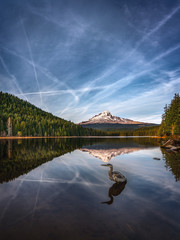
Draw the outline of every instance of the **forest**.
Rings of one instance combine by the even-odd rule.
[[[162,116],[162,121],[160,126],[154,126],[142,127],[134,130],[124,129],[116,131],[107,131],[97,130],[89,128],[85,128],[75,124],[73,122],[65,120],[42,110],[33,105],[10,94],[6,93],[0,92],[0,136],[43,136],[45,137],[52,136],[105,136],[103,135],[111,136],[165,136],[180,135],[180,98],[179,94],[175,94],[170,104],[165,106],[164,110],[164,114]]]
[[[165,136],[165,137],[178,135],[179,137],[180,133],[180,98],[179,94],[175,94],[170,104],[168,105],[166,104],[164,108],[164,112],[162,116],[162,121],[160,125],[161,126],[157,126],[143,127],[133,130],[124,129],[124,130],[109,132],[109,135],[131,136]]]
[[[104,132],[91,129],[87,129],[75,124],[74,123],[55,116],[50,113],[44,111],[31,104],[26,101],[19,99],[19,98],[7,93],[0,92],[0,136],[72,136],[105,135]]]
[[[162,120],[158,133],[158,135],[163,136],[169,136],[176,135],[180,135],[180,98],[179,94],[175,94],[174,97],[169,105],[166,105],[164,108],[164,113],[162,116]]]
[[[159,125],[155,126],[153,126],[141,127],[137,129],[134,130],[124,129],[117,131],[108,131],[108,135],[115,136],[143,136],[157,136],[159,131]]]

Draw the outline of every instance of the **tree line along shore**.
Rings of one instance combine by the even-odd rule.
[[[38,137],[79,136],[148,136],[171,137],[178,138],[180,135],[180,98],[179,94],[175,94],[170,104],[165,106],[163,115],[162,116],[162,121],[160,126],[143,127],[133,130],[124,129],[116,131],[104,131],[87,128],[83,128],[82,126],[74,124],[74,123],[55,116],[50,113],[46,112],[35,106],[10,94],[6,93],[0,92],[0,137]]]

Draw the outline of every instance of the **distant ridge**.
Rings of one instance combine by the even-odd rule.
[[[136,129],[142,127],[152,126],[156,126],[156,124],[136,121],[129,119],[116,116],[112,115],[109,111],[104,111],[94,116],[93,117],[86,121],[81,122],[77,125],[80,125],[84,127],[97,129],[104,130],[113,130],[132,129]]]

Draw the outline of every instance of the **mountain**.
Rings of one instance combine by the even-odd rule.
[[[86,121],[79,123],[80,125],[93,124],[109,123],[110,124],[145,124],[142,122],[135,121],[128,119],[115,116],[113,116],[109,111],[105,111],[103,112],[98,114],[91,118],[87,121]]]
[[[71,122],[72,121],[67,121],[59,117],[53,115],[40,109],[26,101],[7,93],[0,92],[0,136],[79,136],[98,135],[102,135],[105,133],[91,129],[86,129]]]
[[[84,127],[96,129],[112,131],[124,130],[125,129],[129,130],[133,130],[137,129],[141,127],[155,126],[156,124],[140,122],[138,121],[134,121],[130,119],[113,116],[109,111],[105,111],[103,112],[98,114],[91,118],[87,121],[84,121],[78,124]]]
[[[46,136],[89,136],[120,135],[126,136],[131,135],[156,135],[152,129],[147,130],[147,126],[151,126],[154,124],[141,123],[137,122],[127,119],[113,116],[107,111],[92,118],[89,121],[78,124],[74,124],[73,122],[65,120],[59,117],[53,115],[40,109],[26,101],[7,93],[0,92],[0,136]],[[136,132],[137,127],[140,131],[141,132]],[[105,130],[112,131],[114,132],[105,132]],[[139,127],[146,127],[144,129]]]

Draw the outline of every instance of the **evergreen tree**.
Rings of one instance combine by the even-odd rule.
[[[180,135],[180,98],[179,94],[175,94],[173,99],[172,100],[170,105],[166,105],[164,109],[164,113],[162,116],[162,120],[161,125],[159,131],[159,135],[162,136],[167,135],[165,136],[176,135]]]
[[[86,129],[71,122],[55,116],[40,109],[31,104],[16,97],[10,94],[0,92],[0,136],[7,136],[7,134],[15,136],[55,136],[90,135],[105,135],[105,132],[95,130],[91,129],[86,130]],[[7,123],[8,120],[8,125]]]

